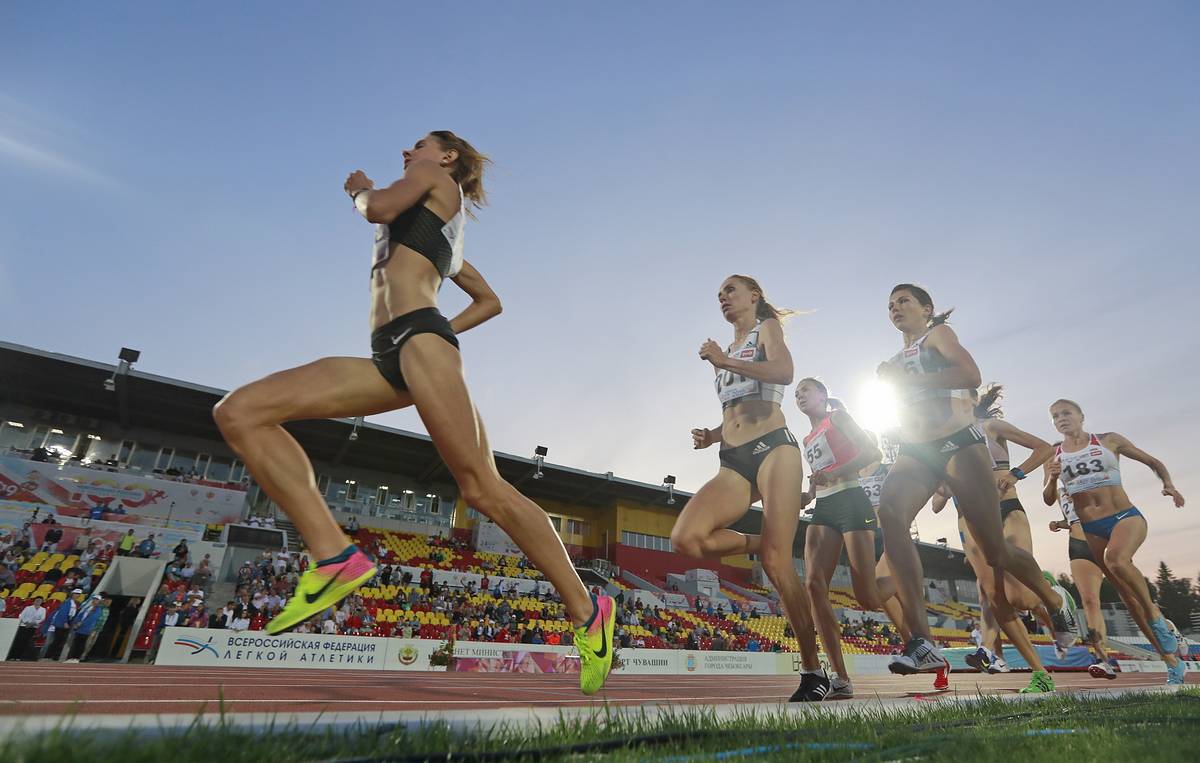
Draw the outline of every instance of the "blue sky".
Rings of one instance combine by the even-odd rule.
[[[688,429],[720,421],[709,368],[695,357],[702,340],[732,335],[715,305],[716,287],[733,271],[757,276],[774,302],[810,312],[788,324],[798,375],[818,374],[856,411],[870,408],[865,391],[877,364],[900,345],[885,313],[888,290],[899,280],[926,283],[940,306],[957,306],[956,327],[988,378],[1009,384],[1008,419],[1051,438],[1047,405],[1061,395],[1083,402],[1092,429],[1120,431],[1165,461],[1192,504],[1180,512],[1159,496],[1150,471],[1129,465],[1125,482],[1152,525],[1143,565],[1165,558],[1181,574],[1195,576],[1200,480],[1190,469],[1195,429],[1194,380],[1200,368],[1192,292],[1197,281],[1200,166],[1200,9],[1190,3],[754,4],[667,3],[564,7],[556,3],[362,4],[335,8],[327,4],[60,4],[0,8],[0,321],[9,340],[91,358],[112,359],[121,345],[142,349],[142,369],[224,388],[325,355],[367,353],[367,282],[371,230],[351,210],[340,184],[355,167],[384,183],[401,174],[401,150],[430,129],[455,129],[496,159],[488,185],[494,203],[469,227],[467,253],[505,300],[501,318],[462,337],[469,379],[497,449],[523,454],[548,444],[551,461],[656,482],[669,472],[691,491],[716,471],[716,451],[691,452]],[[1035,547],[1047,568],[1066,569],[1065,537],[1037,530]],[[1021,490],[1037,529],[1054,516],[1030,485]],[[954,536],[952,521],[921,515],[922,537]],[[409,411],[377,418],[381,423],[421,430]],[[462,296],[446,288],[443,310],[461,308]],[[803,434],[808,425],[789,407],[791,426]]]

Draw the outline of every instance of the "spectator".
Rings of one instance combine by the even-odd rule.
[[[118,556],[130,556],[136,542],[133,529],[129,529],[126,534],[126,535],[121,538],[117,552]]]
[[[24,608],[19,616],[18,629],[10,655],[13,659],[22,660],[29,660],[32,656],[34,636],[48,616],[43,603],[43,598],[39,596],[34,598],[33,602]]]
[[[88,549],[92,540],[91,528],[86,526],[83,531],[77,535],[73,544],[73,550],[76,554],[80,554]]]
[[[94,594],[84,602],[70,624],[70,632],[60,658],[62,662],[78,663],[87,645],[89,637],[94,633],[98,632],[98,624],[102,626],[101,615],[105,610],[102,604],[104,598],[99,594]]]
[[[63,536],[63,530],[54,523],[52,517],[48,517],[46,523],[55,525],[48,529],[44,537],[41,549],[43,551],[53,552],[57,550],[57,547]]]
[[[182,539],[173,550],[173,554],[176,559],[182,561],[186,560],[189,554],[189,550],[186,539]]]
[[[106,509],[104,506],[97,504],[89,509],[89,520],[94,521],[103,520]]]
[[[84,595],[82,589],[74,589],[71,593],[43,622],[42,629],[45,636],[45,640],[39,657],[53,660],[58,658],[70,632],[70,624],[78,612],[79,605]]]
[[[154,555],[156,546],[153,533],[150,533],[147,538],[138,543],[137,548],[137,556],[143,558],[149,559]]]
[[[360,528],[356,517],[352,514],[346,527],[347,531],[352,534],[357,533]]]
[[[230,624],[229,629],[234,631],[241,632],[248,630],[250,626],[250,617],[247,609],[241,608]]]

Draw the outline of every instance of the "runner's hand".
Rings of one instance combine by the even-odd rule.
[[[691,430],[693,439],[693,445],[694,449],[703,449],[712,445],[715,441],[712,437],[711,429],[703,428],[698,428]]]
[[[718,369],[722,368],[722,363],[726,357],[724,350],[713,340],[709,337],[701,346],[699,350],[699,357],[703,360],[710,362],[714,367]]]
[[[369,190],[374,188],[374,183],[365,174],[362,170],[356,170],[349,174],[344,184],[344,189],[346,193],[351,194],[357,191],[366,189]]]
[[[1016,484],[1017,480],[1015,476],[1010,473],[1006,473],[997,478],[997,487],[1002,496],[1011,488]]]
[[[1172,497],[1176,508],[1181,508],[1185,505],[1185,501],[1180,492],[1171,485],[1165,485],[1162,491],[1162,495]]]
[[[1051,479],[1056,479],[1060,477],[1062,472],[1062,465],[1060,459],[1054,459],[1048,462],[1047,462],[1045,467]]]

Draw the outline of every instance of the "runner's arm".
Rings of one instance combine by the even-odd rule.
[[[502,313],[502,306],[499,298],[479,272],[468,261],[463,261],[460,271],[451,280],[471,298],[472,302],[450,321],[451,327],[456,334],[466,331]]]
[[[1130,441],[1120,434],[1112,433],[1105,438],[1114,444],[1113,452],[1119,455],[1124,455],[1151,468],[1162,482],[1162,494],[1172,497],[1177,508],[1182,508],[1185,502],[1183,497],[1175,487],[1171,477],[1164,464],[1159,460],[1137,447]]]
[[[766,357],[766,361],[746,361],[727,357],[723,354],[718,358],[707,358],[715,367],[755,380],[772,384],[790,384],[794,377],[794,367],[792,357],[784,339],[782,327],[777,319],[772,318],[762,321],[760,328],[760,340],[763,345]]]

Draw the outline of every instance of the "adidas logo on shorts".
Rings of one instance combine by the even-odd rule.
[[[945,442],[940,449],[940,452],[943,453],[953,452],[958,449],[958,445],[952,442]]]
[[[760,440],[753,449],[751,453],[753,455],[758,455],[766,452],[770,450],[770,446]]]

